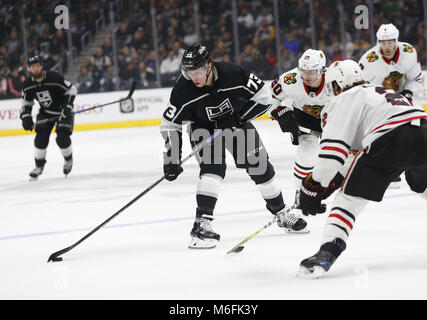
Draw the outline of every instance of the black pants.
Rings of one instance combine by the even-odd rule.
[[[62,149],[68,148],[71,144],[71,140],[70,136],[72,135],[74,124],[74,115],[70,115],[70,116],[60,121],[55,122],[55,121],[50,122],[39,125],[36,125],[35,129],[36,133],[34,144],[36,148],[42,149],[46,149],[49,143],[50,135],[52,130],[56,125],[56,131],[57,135],[56,140],[58,146]],[[47,114],[44,112],[40,112],[37,116],[36,121],[40,121],[46,119],[52,118],[57,116]]]
[[[204,148],[198,153],[197,158],[200,168],[200,176],[207,173],[214,174],[224,178],[226,173],[226,149],[230,152],[233,157],[236,167],[241,168],[246,170],[252,180],[257,184],[264,183],[272,179],[275,173],[273,167],[270,162],[266,149],[255,127],[250,123],[246,123],[243,128],[231,130],[227,129],[210,144]],[[189,126],[190,141],[193,147],[214,133],[214,128],[208,129],[202,128],[195,124]],[[202,130],[200,134],[198,130]]]
[[[343,185],[344,193],[353,196],[358,196],[368,200],[377,201],[381,201],[390,183],[404,172],[406,180],[412,191],[419,193],[425,192],[427,185],[427,120],[421,119],[421,126],[414,126],[409,123],[394,129],[377,140],[373,142],[368,150],[357,154],[351,168]]]

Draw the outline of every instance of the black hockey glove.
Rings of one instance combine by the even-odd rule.
[[[312,179],[312,174],[309,174],[305,180],[303,180],[302,185],[300,191],[299,207],[304,215],[315,215],[318,213],[324,213],[326,210],[326,205],[321,203],[322,200],[326,199],[336,190],[340,188],[345,178],[338,172],[327,188],[321,186],[321,184]]]
[[[21,113],[20,117],[22,121],[22,125],[24,129],[24,130],[28,131],[32,131],[34,128],[34,124],[31,113],[27,112],[22,112],[24,113]]]
[[[293,145],[299,145],[298,137],[301,133],[296,122],[295,116],[293,110],[287,107],[279,106],[271,112],[272,119],[277,120],[282,131],[283,132],[289,132],[291,136],[291,140]]]
[[[165,179],[169,181],[173,181],[177,179],[177,178],[183,171],[182,165],[178,164],[168,163],[170,164],[164,164],[163,171],[164,169]]]
[[[236,112],[232,112],[234,113],[229,113],[217,118],[215,125],[216,128],[219,129],[225,130],[226,129],[240,128],[244,127],[245,123],[246,122],[242,119],[240,117]]]
[[[405,89],[401,91],[400,94],[407,98],[411,105],[412,105],[412,102],[413,92],[409,90]]]
[[[73,107],[74,106],[66,104],[68,105],[63,106],[62,109],[61,114],[59,118],[59,122],[60,121],[68,117],[72,114],[73,108]]]

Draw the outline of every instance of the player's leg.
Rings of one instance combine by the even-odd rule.
[[[220,190],[222,182],[225,176],[226,169],[225,158],[225,152],[221,145],[221,138],[214,140],[211,144],[202,149],[196,156],[198,162],[200,167],[199,180],[197,185],[196,198],[197,205],[195,222],[190,233],[191,240],[188,248],[214,248],[220,239],[220,235],[215,232],[212,227],[212,222],[214,218],[213,214]],[[210,135],[211,131],[198,127],[194,124],[189,127],[190,143],[194,146],[203,141],[205,135]]]
[[[307,233],[306,222],[291,212],[281,215],[285,208],[281,189],[276,179],[274,167],[269,160],[267,151],[255,127],[250,123],[240,130],[230,144],[226,142],[226,148],[232,153],[237,168],[243,168],[258,187],[269,211],[273,214],[279,214],[280,218],[277,224],[287,232],[298,233]]]
[[[314,164],[320,149],[319,144],[319,140],[317,136],[313,135],[304,134],[298,137],[299,144],[296,150],[296,157],[294,165],[294,182],[296,191],[295,192],[295,200],[298,204],[299,198],[299,192],[301,185],[302,181],[311,173],[314,167]]]
[[[47,149],[49,142],[51,131],[54,125],[53,123],[46,123],[42,125],[36,125],[35,128],[36,135],[34,141],[34,151],[35,167],[29,174],[31,178],[35,179],[43,173],[44,168],[46,161]],[[44,119],[49,118],[49,115],[40,112],[37,116],[37,122]]]
[[[70,114],[70,116],[58,122],[56,129],[57,136],[56,138],[56,142],[64,158],[63,172],[66,176],[71,172],[73,163],[73,154],[71,136],[73,131],[74,121],[74,116]]]

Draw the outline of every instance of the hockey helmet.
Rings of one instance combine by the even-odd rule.
[[[335,82],[341,90],[341,91],[357,82],[363,81],[363,74],[359,64],[352,60],[344,60],[342,61],[337,61],[330,65],[325,73],[325,81],[327,90],[329,95],[334,95],[333,84]]]
[[[304,53],[303,53],[298,62],[298,68],[300,71],[305,70],[317,70],[317,78],[320,78],[322,74],[325,70],[326,60],[325,55],[322,50],[307,49]]]
[[[43,65],[42,59],[38,55],[34,55],[34,56],[29,57],[27,61],[27,65],[28,67],[32,65],[32,64],[41,63],[39,64]]]
[[[376,34],[377,40],[377,44],[380,44],[381,39],[382,40],[393,40],[398,41],[399,34],[399,30],[391,23],[389,24],[382,24],[379,28]]]

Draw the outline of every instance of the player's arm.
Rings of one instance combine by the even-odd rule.
[[[32,108],[34,104],[34,97],[29,90],[26,89],[26,83],[24,83],[24,88],[21,103],[22,107],[22,111],[20,116],[24,130],[28,131],[32,131],[34,127],[34,123],[32,117]]]
[[[414,92],[418,91],[423,90],[423,76],[421,66],[417,56],[416,48],[412,48],[413,52],[409,53],[412,56],[410,65],[408,67],[409,73],[408,71],[407,76],[406,83],[404,84],[404,88],[400,93],[408,99],[412,104],[412,99]]]
[[[181,166],[182,144],[182,106],[174,105],[171,100],[167,106],[162,118],[160,127],[160,131],[165,143],[165,151],[163,154],[163,166],[165,177],[168,181],[174,181],[183,170]]]
[[[63,76],[58,73],[53,73],[54,77],[55,77],[54,81],[56,82],[58,90],[64,95],[63,103],[62,103],[60,107],[61,109],[61,113],[60,120],[70,116],[72,114],[74,105],[74,101],[77,94],[77,88],[69,81],[63,78]]]
[[[271,85],[271,95],[276,102],[274,107],[270,110],[270,119],[278,121],[280,127],[283,132],[289,132],[291,136],[291,140],[294,145],[298,145],[299,143],[298,138],[301,133],[298,126],[294,112],[294,101],[289,97],[285,93],[282,86],[283,78],[282,80],[283,75],[278,79],[274,80]]]

